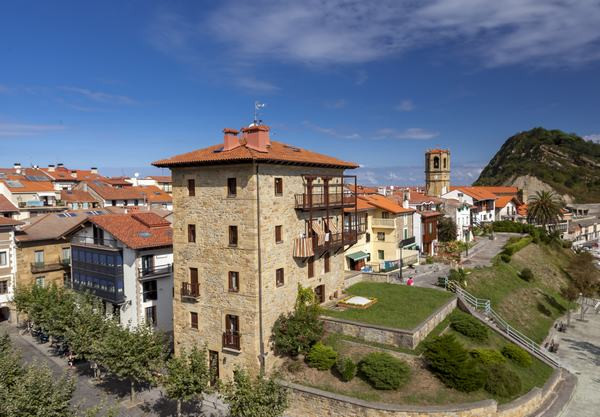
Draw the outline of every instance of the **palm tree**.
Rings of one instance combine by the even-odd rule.
[[[557,224],[562,216],[561,210],[563,205],[563,201],[557,194],[552,191],[537,191],[535,195],[529,197],[528,206],[527,222],[542,225],[545,229],[547,225]]]

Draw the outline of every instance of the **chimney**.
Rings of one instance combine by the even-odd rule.
[[[49,166],[48,164],[48,171],[50,172],[54,172],[55,170],[55,165],[50,164]]]
[[[260,152],[268,152],[268,147],[270,146],[269,127],[265,125],[256,125],[254,124],[250,126],[242,129],[243,135],[244,133],[243,139],[245,139],[247,147],[256,150]]]
[[[57,163],[57,168],[64,168],[64,164],[62,163]]]
[[[403,200],[402,205],[403,208],[408,209],[409,207],[409,201],[407,200]]]
[[[407,203],[410,199],[410,189],[406,189],[404,190],[403,191],[403,201],[407,201]]]
[[[98,170],[97,167],[91,167],[90,172],[93,174],[98,174]]]
[[[224,146],[223,150],[228,151],[236,148],[240,146],[241,146],[239,139],[236,135],[240,132],[234,129],[226,128],[224,130],[223,128],[224,138]]]
[[[70,173],[71,177],[76,178],[77,176],[77,172],[76,170],[72,170]]]
[[[21,163],[17,162],[15,162],[14,165],[14,169],[20,169],[21,167]]]

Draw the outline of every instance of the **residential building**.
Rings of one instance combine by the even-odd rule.
[[[88,181],[105,179],[99,173],[97,168],[93,167],[89,170],[75,170],[66,168],[62,162],[55,165],[53,163],[46,168],[38,168],[39,171],[48,177],[53,184],[55,190],[59,191],[66,190],[72,190],[80,181]]]
[[[471,228],[471,206],[464,201],[450,199],[446,199],[444,204],[446,216],[453,220],[457,227],[457,240],[465,242],[474,240],[473,239]]]
[[[442,198],[447,199],[452,199],[465,202],[471,206],[471,224],[477,226],[483,223],[495,221],[495,202],[498,197],[493,192],[489,191],[483,187],[478,187],[461,186],[457,187],[452,187],[452,190],[442,195]]]
[[[15,228],[23,224],[22,222],[6,217],[0,217],[0,322],[5,321],[15,322],[16,315],[14,311],[14,306],[12,302],[15,290],[17,270],[17,261],[15,239]]]
[[[345,169],[358,168],[355,164],[271,140],[268,126],[254,124],[241,130],[225,129],[223,141],[217,145],[154,162],[157,167],[170,168],[172,173],[174,214],[173,235],[175,270],[174,330],[175,352],[207,344],[212,371],[222,378],[231,376],[235,366],[243,366],[255,373],[261,369],[268,371],[283,360],[273,354],[270,337],[272,326],[278,317],[293,310],[299,285],[313,289],[320,303],[338,296],[343,288],[344,248],[356,242],[358,214],[355,209],[355,222],[344,225],[344,208],[356,208],[356,196],[345,188],[349,181],[356,187],[356,177],[343,175]]]
[[[4,195],[11,203],[19,209],[18,219],[24,219],[46,213],[65,210],[66,206],[60,200],[60,194],[54,188],[53,184],[44,174],[39,171],[31,169],[23,170],[18,169],[13,172],[0,172],[0,194]]]
[[[517,207],[521,204],[519,200],[514,196],[509,195],[507,196],[500,196],[496,198],[495,203],[495,220],[516,220],[518,214]]]
[[[426,180],[425,193],[429,196],[440,197],[450,190],[450,151],[446,149],[430,149],[425,154],[425,182]]]
[[[0,217],[10,218],[14,218],[18,217],[19,213],[18,209],[11,201],[7,199],[4,195],[0,194]]]
[[[144,211],[131,213],[89,216],[84,224],[71,238],[72,256],[72,286],[75,291],[89,292],[102,299],[107,314],[118,316],[121,324],[135,326],[145,323],[153,326],[165,332],[171,332],[173,328],[173,265],[172,242],[173,235],[170,223],[156,213]]]
[[[363,218],[359,217],[359,224],[365,224],[365,233],[360,233],[357,243],[348,249],[345,253],[346,259],[345,270],[361,270],[379,272],[391,271],[399,268],[401,257],[403,266],[419,263],[419,254],[414,233],[413,220],[414,209],[403,207],[390,199],[378,194],[369,194],[357,196],[357,212],[363,214]]]
[[[141,206],[153,208],[160,208],[168,210],[172,210],[172,197],[157,186],[134,186],[130,185],[117,188],[105,181],[101,180],[96,180],[92,181],[84,181],[77,185],[77,190],[82,190],[90,194],[95,200],[99,202],[100,207],[130,207]]]
[[[421,252],[423,255],[430,256],[435,255],[437,250],[438,234],[438,219],[443,216],[443,212],[433,211],[425,211],[419,212],[421,219]]]
[[[166,193],[171,194],[172,192],[172,181],[171,176],[165,176],[163,175],[159,176],[156,175],[152,176],[148,176],[144,178],[136,178],[138,177],[129,178],[127,181],[134,185],[145,186],[156,186]]]
[[[444,204],[444,200],[437,197],[428,195],[415,189],[404,187],[394,191],[390,198],[397,202],[397,203],[417,211],[439,211],[443,210]]]
[[[77,189],[69,189],[67,190],[62,190],[60,199],[68,208],[70,210],[87,209],[98,208],[100,204],[91,194],[85,191]]]
[[[568,233],[565,237],[572,241],[575,246],[579,246],[596,240],[600,241],[600,218],[591,216],[586,218],[576,218],[571,220],[568,229]]]

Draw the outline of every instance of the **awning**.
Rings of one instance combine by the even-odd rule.
[[[318,240],[318,245],[323,245],[326,241],[326,234],[324,229],[324,225],[317,220],[313,220],[312,225],[312,227],[313,231],[317,234]]]
[[[360,251],[347,255],[346,256],[356,262],[360,260],[369,258],[370,256],[369,254],[362,251]]]
[[[294,239],[293,244],[293,257],[305,258],[310,257],[314,255],[312,240],[312,238],[300,237]]]
[[[402,247],[402,249],[408,250],[413,249],[417,249],[418,247],[419,246],[415,243],[413,243]]]

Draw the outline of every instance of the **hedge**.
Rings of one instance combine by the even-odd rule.
[[[477,319],[469,314],[456,310],[450,315],[450,326],[458,332],[476,341],[483,341],[487,340],[488,334],[488,328]]]
[[[528,367],[532,365],[533,361],[532,357],[527,351],[520,347],[516,345],[511,343],[504,346],[502,350],[502,355],[506,357],[522,367]]]
[[[311,349],[307,355],[306,360],[309,366],[315,368],[319,370],[329,370],[335,363],[337,359],[338,354],[331,346],[325,345],[321,342],[317,342]]]
[[[470,353],[473,358],[478,362],[486,366],[491,365],[501,364],[506,362],[505,358],[498,350],[488,349],[479,348],[477,349],[473,349]]]
[[[504,253],[510,256],[516,253],[525,247],[532,242],[533,238],[531,237],[525,237],[520,239],[515,242],[510,243],[510,242],[505,245],[502,253]]]
[[[361,374],[373,388],[383,390],[395,390],[406,384],[410,377],[410,367],[404,362],[394,357],[387,353],[374,352],[365,356],[360,363],[359,367]]]

